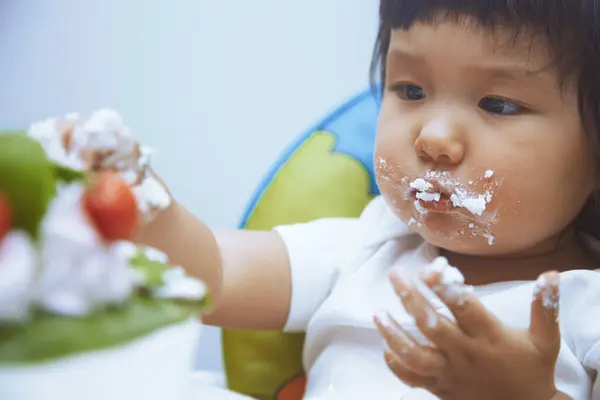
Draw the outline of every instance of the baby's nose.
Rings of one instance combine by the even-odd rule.
[[[464,135],[459,125],[447,118],[436,118],[424,124],[415,142],[415,149],[418,155],[423,161],[436,164],[458,164],[463,160],[465,153]]]

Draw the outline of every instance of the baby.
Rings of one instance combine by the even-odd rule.
[[[306,399],[388,399],[437,398],[447,400],[502,400],[600,399],[600,286],[599,261],[594,235],[599,233],[595,197],[599,185],[600,69],[600,0],[446,0],[442,1],[380,0],[380,21],[373,70],[381,72],[381,106],[375,152],[376,175],[382,195],[374,200],[357,219],[332,218],[277,228],[270,232],[212,231],[174,199],[136,234],[139,242],[164,250],[174,262],[209,284],[216,306],[203,322],[230,328],[307,332],[303,361],[307,376]]]

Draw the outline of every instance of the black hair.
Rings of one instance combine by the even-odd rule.
[[[467,22],[492,30],[499,28],[510,28],[514,33],[513,39],[522,34],[544,35],[553,59],[553,65],[559,74],[561,83],[568,82],[575,85],[581,122],[586,134],[599,184],[600,172],[600,0],[380,0],[379,15],[379,27],[371,65],[371,81],[375,92],[379,95],[385,86],[386,60],[392,29],[409,29],[417,22],[432,24],[450,19],[457,22]],[[593,193],[576,222],[578,228],[600,239],[600,208]]]

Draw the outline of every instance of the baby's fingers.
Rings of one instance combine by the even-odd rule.
[[[559,290],[560,276],[558,272],[548,272],[541,275],[536,282],[533,297],[531,309],[530,336],[533,343],[538,349],[552,357],[556,356],[560,346],[560,330],[558,322],[559,306]]]
[[[436,261],[432,268],[425,269],[421,276],[424,283],[443,301],[454,316],[459,327],[465,334],[471,337],[486,337],[493,341],[497,340],[500,334],[502,326],[499,322],[483,305],[472,292],[472,287],[464,284],[463,277],[457,269],[448,265],[444,259],[443,261]]]
[[[393,352],[385,350],[384,355],[386,363],[391,371],[404,383],[412,387],[420,387],[425,388],[432,387],[436,381],[436,377],[426,377],[418,374],[407,368]]]
[[[389,349],[405,367],[413,372],[422,376],[432,376],[438,373],[446,364],[446,359],[440,352],[429,346],[420,344],[408,333],[389,315],[374,316],[375,325],[384,339]]]

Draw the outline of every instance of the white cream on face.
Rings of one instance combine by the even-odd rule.
[[[491,202],[491,197],[488,193],[484,194],[474,195],[465,191],[460,188],[456,188],[454,193],[449,197],[455,207],[461,207],[466,209],[473,214],[477,216],[482,216],[486,208],[487,203]]]
[[[438,193],[431,193],[421,192],[417,192],[416,194],[416,198],[425,201],[432,201],[436,202],[440,200],[442,194]]]
[[[417,178],[412,182],[410,183],[410,187],[420,192],[426,192],[432,189],[432,185],[426,181],[422,178]]]
[[[402,166],[396,166],[383,158],[379,158],[374,161],[379,183],[388,186],[392,186],[396,192],[396,196],[390,196],[389,200],[392,206],[399,207],[402,201],[408,201],[412,202],[413,215],[408,222],[408,226],[421,227],[426,224],[426,217],[432,214],[424,207],[422,202],[436,202],[441,200],[444,192],[448,196],[448,200],[452,202],[453,206],[465,210],[465,213],[453,213],[457,221],[456,234],[460,236],[481,237],[491,246],[495,243],[495,237],[492,228],[497,221],[497,206],[490,209],[495,193],[502,181],[494,170],[490,169],[482,171],[477,179],[471,179],[465,184],[454,178],[446,171],[429,171],[422,176],[410,177],[402,175]]]
[[[424,177],[417,177],[411,181],[406,178],[402,181],[415,195],[414,208],[415,212],[410,225],[418,224],[419,226],[425,223],[424,216],[428,214],[427,210],[422,206],[420,201],[427,202],[433,202],[440,201],[442,193],[433,189],[441,188],[444,193],[449,193],[449,199],[454,207],[462,208],[475,217],[475,221],[470,221],[458,228],[456,232],[460,235],[480,236],[484,238],[490,246],[494,244],[495,237],[492,231],[492,226],[496,221],[495,210],[489,210],[490,204],[499,185],[499,181],[492,179],[496,173],[488,168],[479,179],[469,181],[468,185],[463,185],[456,179],[452,178],[448,172],[442,171],[428,171]],[[483,190],[476,190],[471,187],[478,183],[483,183]],[[459,220],[464,220],[464,215],[458,215]],[[481,219],[487,211],[490,215]]]
[[[416,191],[415,198],[425,201],[439,201],[441,197],[441,193],[432,191],[433,185],[429,182],[434,181],[440,186],[443,187],[446,192],[450,192],[450,200],[455,207],[464,208],[474,215],[478,216],[482,216],[486,209],[488,203],[490,203],[493,197],[493,193],[487,190],[483,193],[478,193],[468,188],[463,186],[456,180],[449,178],[448,173],[446,172],[429,171],[424,178],[417,178],[409,183],[410,188]],[[489,170],[484,173],[484,178],[488,179],[493,175],[493,171]]]
[[[422,206],[418,200],[415,200],[414,205],[415,209],[420,215],[424,215],[428,214],[429,211]]]

